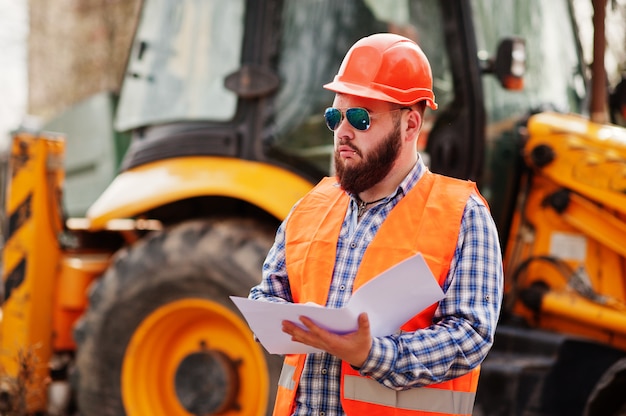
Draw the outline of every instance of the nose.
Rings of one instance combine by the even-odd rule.
[[[340,140],[350,140],[354,138],[354,131],[355,129],[351,126],[346,117],[343,117],[338,127],[335,129],[334,134],[335,139]]]

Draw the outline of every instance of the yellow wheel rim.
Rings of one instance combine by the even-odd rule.
[[[230,377],[232,386],[225,386],[233,392],[235,405],[220,409],[208,414],[231,415],[263,415],[267,406],[268,382],[268,372],[263,352],[245,323],[229,309],[211,301],[199,299],[184,299],[169,303],[157,309],[141,322],[131,339],[123,360],[121,386],[125,410],[129,416],[162,415],[175,416],[192,414],[180,398],[180,388],[176,381],[180,381],[190,367],[189,363],[197,357],[207,357],[210,362],[215,362],[211,357],[223,357],[218,362],[232,363],[235,371],[226,371],[227,375],[236,372],[236,380]],[[212,380],[206,380],[198,388],[209,386]],[[225,367],[211,366],[220,369]],[[194,374],[202,373],[201,369]]]

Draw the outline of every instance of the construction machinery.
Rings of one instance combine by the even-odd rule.
[[[582,59],[570,2],[566,0],[209,0],[145,0],[116,110],[114,129],[133,136],[118,171],[81,218],[64,215],[63,191],[70,175],[85,174],[87,167],[73,168],[64,181],[64,148],[69,137],[24,129],[15,133],[6,176],[4,242],[2,259],[4,290],[0,362],[8,377],[24,381],[21,389],[6,381],[2,383],[4,406],[53,415],[260,415],[270,413],[281,359],[263,352],[228,296],[244,296],[260,278],[262,261],[271,245],[275,229],[294,203],[332,169],[332,137],[321,116],[334,97],[320,86],[332,79],[346,50],[358,39],[374,32],[392,31],[417,40],[431,61],[438,111],[427,111],[419,150],[433,171],[476,181],[488,200],[500,233],[506,273],[506,296],[494,347],[483,364],[475,414],[494,415],[624,415],[626,379],[626,135],[623,128],[588,121],[588,75]],[[111,161],[93,159],[88,166]]]

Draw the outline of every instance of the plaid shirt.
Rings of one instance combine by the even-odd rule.
[[[472,195],[465,208],[455,253],[443,289],[447,296],[439,303],[430,327],[412,332],[395,334],[390,336],[374,338],[370,354],[359,372],[393,389],[399,390],[442,382],[462,375],[482,362],[491,346],[502,300],[503,281],[502,260],[496,227],[488,210],[477,196]],[[426,168],[420,159],[395,192],[383,201],[370,207],[357,222],[357,203],[352,197],[339,236],[334,272],[326,306],[336,308],[346,304],[352,292],[354,279],[364,252],[390,211],[419,180]],[[298,389],[295,415],[312,415],[325,416],[344,415],[340,401],[340,360],[326,353],[308,354]],[[262,282],[251,289],[250,298],[271,301],[292,301],[285,262],[285,221],[277,231],[276,240],[264,263]]]

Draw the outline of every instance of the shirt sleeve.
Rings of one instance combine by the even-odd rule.
[[[426,328],[374,339],[369,356],[359,371],[364,375],[371,377],[390,388],[399,390],[442,382],[461,376],[477,366],[482,362],[493,344],[495,330],[501,307],[503,287],[503,274],[501,253],[496,227],[488,209],[475,195],[468,200],[463,216],[457,245],[443,289],[447,296],[439,303],[433,318],[433,324]]]
[[[274,302],[293,302],[290,289],[286,267],[285,252],[285,235],[286,219],[279,227],[276,234],[275,241],[268,254],[264,262],[262,269],[262,279],[259,284],[251,288],[249,295],[250,299]]]

